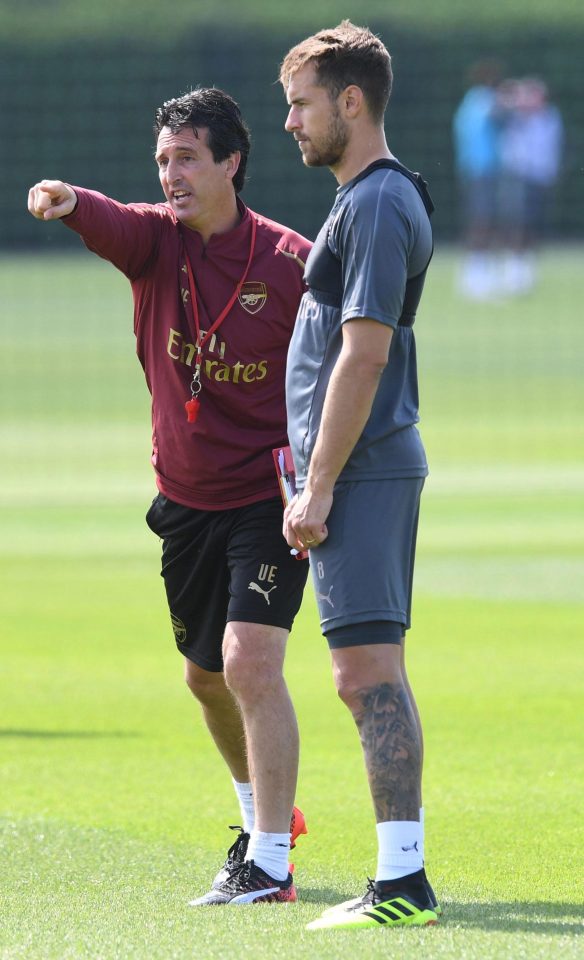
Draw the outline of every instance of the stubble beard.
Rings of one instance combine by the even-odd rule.
[[[342,120],[335,104],[326,133],[320,141],[309,140],[312,151],[303,154],[303,163],[310,167],[335,167],[341,161],[349,139],[347,127]]]

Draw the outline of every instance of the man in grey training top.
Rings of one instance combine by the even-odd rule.
[[[394,160],[385,140],[383,118],[392,83],[391,59],[382,42],[370,32],[345,21],[336,28],[319,32],[293,48],[284,58],[280,76],[290,108],[285,129],[294,135],[306,166],[329,166],[339,184],[336,200],[307,260],[305,276],[309,289],[302,300],[288,358],[287,398],[290,439],[300,493],[285,513],[284,534],[292,548],[308,547],[322,628],[330,647],[337,690],[355,719],[361,739],[377,823],[378,857],[376,876],[364,896],[340,905],[308,925],[312,929],[436,923],[440,911],[424,870],[421,796],[422,738],[419,717],[404,667],[404,637],[409,625],[412,577],[420,496],[428,467],[418,429],[418,390],[413,325],[432,251],[431,202],[423,181]]]

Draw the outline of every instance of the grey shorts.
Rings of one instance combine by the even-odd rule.
[[[332,510],[327,520],[329,535],[326,541],[310,552],[310,564],[323,634],[351,625],[390,621],[402,625],[406,630],[410,625],[412,586],[420,499],[424,478],[408,478],[373,481],[340,482],[336,485]]]

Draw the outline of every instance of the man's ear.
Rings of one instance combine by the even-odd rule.
[[[241,152],[236,151],[223,161],[226,176],[233,181],[239,167],[241,159]]]
[[[361,88],[355,84],[351,84],[344,89],[340,95],[339,99],[347,119],[351,119],[355,117],[361,112],[365,105],[363,92]]]

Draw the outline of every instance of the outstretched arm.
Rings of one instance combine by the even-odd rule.
[[[48,221],[58,219],[67,216],[73,212],[77,203],[77,196],[74,190],[68,185],[60,181],[48,180],[43,180],[29,189],[28,204],[29,211],[35,218]]]
[[[62,220],[64,225],[80,235],[88,249],[109,261],[132,280],[141,276],[156,253],[164,221],[168,219],[168,212],[163,204],[124,204],[97,192],[80,187],[73,187],[61,181],[42,180],[30,189],[27,208],[35,218],[43,221]]]

